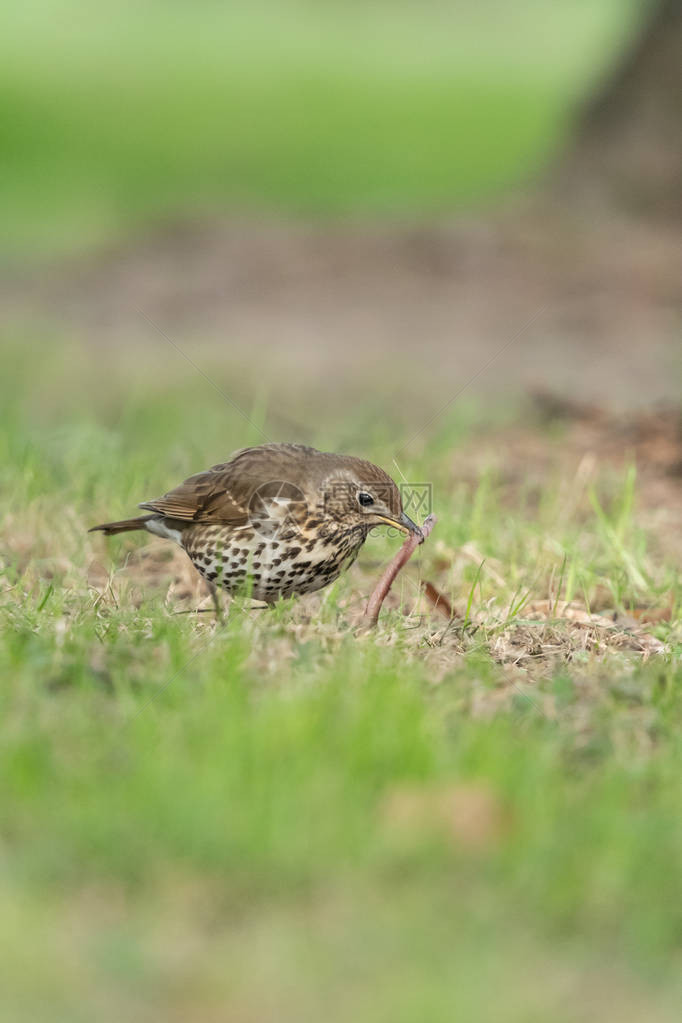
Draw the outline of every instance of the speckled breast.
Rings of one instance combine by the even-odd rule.
[[[209,581],[231,593],[248,592],[255,599],[271,603],[279,598],[313,592],[331,583],[353,563],[366,537],[366,531],[359,529],[337,529],[308,531],[304,529],[281,530],[270,536],[254,529],[251,524],[238,527],[198,524],[185,529],[183,537],[183,545],[196,568]]]

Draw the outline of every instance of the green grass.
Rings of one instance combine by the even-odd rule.
[[[410,565],[397,591],[411,607],[419,571],[446,591],[466,621],[420,620],[388,608],[373,635],[355,635],[351,614],[396,541],[373,539],[350,574],[321,597],[261,612],[237,602],[222,629],[214,630],[210,615],[174,615],[191,602],[166,592],[180,561],[143,576],[142,539],[87,536],[88,525],[121,513],[254,438],[248,426],[197,378],[168,368],[148,378],[145,360],[130,362],[120,354],[34,345],[32,355],[9,343],[1,396],[0,485],[3,495],[0,655],[2,741],[0,745],[0,928],[5,949],[0,968],[5,1017],[15,1020],[216,1019],[275,1020],[605,1020],[675,1019],[680,990],[674,964],[682,930],[682,849],[680,580],[675,566],[657,558],[637,519],[640,491],[635,473],[603,470],[569,516],[565,510],[560,469],[546,476],[539,502],[527,489],[509,490],[495,468],[468,476],[464,454],[480,413],[460,406],[401,466],[410,476],[433,481],[439,524],[418,565]],[[643,665],[638,654],[607,647],[582,655],[569,642],[566,622],[547,627],[529,617],[530,602],[550,593],[594,604],[605,591],[617,611],[672,600],[673,619],[654,628],[669,648]],[[559,658],[530,660],[522,671],[494,660],[495,641],[526,629],[559,646]],[[387,412],[360,452],[391,469]],[[439,809],[443,792],[473,800],[474,822],[449,822]],[[333,447],[347,424],[328,415],[318,441]],[[459,557],[464,544],[474,545],[485,563]]]
[[[0,164],[0,213],[3,223],[2,256],[9,260],[81,249],[168,218],[235,209],[290,214],[424,216],[486,201],[535,175],[564,137],[572,108],[608,65],[631,25],[634,3],[615,0],[544,3],[540,0],[433,3],[324,4],[277,0],[240,5],[151,3],[93,7],[78,0],[40,0],[36,3],[7,5],[0,28],[0,114],[3,124],[3,158]]]

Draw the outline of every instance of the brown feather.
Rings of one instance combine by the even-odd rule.
[[[145,515],[129,519],[97,525],[89,529],[88,532],[97,531],[102,531],[107,535],[113,535],[122,532],[145,529],[145,525],[148,520],[154,517],[153,515]]]
[[[244,525],[249,519],[249,504],[255,492],[265,484],[280,481],[297,486],[305,493],[318,484],[342,456],[328,455],[306,446],[290,444],[268,444],[237,451],[228,462],[215,465],[210,470],[191,476],[176,488],[159,498],[142,503],[140,507],[182,522],[206,522]],[[357,463],[361,460],[348,459]]]

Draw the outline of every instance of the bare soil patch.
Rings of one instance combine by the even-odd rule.
[[[228,365],[246,367],[247,384],[269,373],[282,384],[332,394],[348,389],[356,396],[398,394],[421,412],[464,387],[470,393],[500,397],[537,387],[604,405],[631,408],[678,397],[682,366],[679,332],[682,306],[682,239],[678,227],[559,206],[557,199],[550,206],[518,208],[492,216],[439,224],[257,223],[228,220],[176,225],[135,243],[0,281],[0,296],[10,323],[47,322],[60,336],[85,338],[97,345],[146,347],[164,361],[181,359],[148,321],[188,352],[201,343],[214,345]],[[406,370],[405,360],[417,352],[420,362]]]

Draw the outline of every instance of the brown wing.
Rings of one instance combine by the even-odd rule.
[[[255,491],[265,483],[282,479],[296,482],[292,477],[300,472],[300,466],[308,456],[319,454],[315,450],[301,445],[279,444],[268,444],[257,447],[242,449],[234,454],[228,462],[213,466],[210,470],[191,476],[176,488],[160,498],[142,503],[138,507],[181,521],[228,523],[234,525],[244,524],[249,519],[249,504]]]
[[[191,476],[179,486],[162,497],[139,504],[140,508],[146,509],[180,521],[211,521],[238,524],[246,521],[247,515],[248,497],[245,504],[228,463],[223,467],[216,467],[208,471]]]

